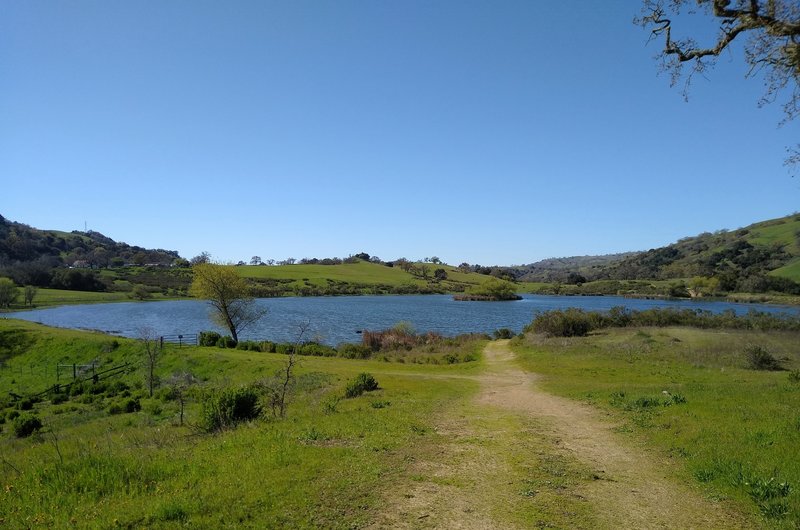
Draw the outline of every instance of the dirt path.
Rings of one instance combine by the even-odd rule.
[[[522,527],[519,512],[533,510],[527,520],[539,526],[613,528],[748,528],[746,522],[720,505],[704,499],[698,492],[669,478],[669,464],[631,444],[613,431],[614,425],[595,409],[581,403],[549,394],[537,387],[535,375],[522,371],[515,363],[507,341],[494,341],[485,348],[485,369],[477,378],[481,386],[476,401],[437,420],[438,442],[414,455],[404,481],[386,495],[385,510],[371,528],[448,528],[477,529]],[[520,469],[548,462],[553,458],[566,458],[584,470],[581,479],[558,486],[565,489],[539,519],[534,505],[522,505],[518,484]],[[554,507],[561,508],[560,499],[573,508],[578,498],[589,515],[573,517],[567,506],[553,518]]]

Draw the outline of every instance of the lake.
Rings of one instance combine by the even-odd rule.
[[[685,300],[674,301],[631,299],[613,296],[568,297],[564,296],[524,295],[522,300],[503,302],[472,302],[454,301],[450,295],[411,295],[398,296],[304,297],[258,299],[257,304],[268,309],[268,314],[258,323],[240,334],[240,339],[270,340],[280,342],[295,341],[299,324],[307,320],[310,325],[304,340],[314,339],[331,345],[360,341],[358,330],[380,330],[388,328],[401,321],[411,322],[417,332],[431,331],[446,335],[474,332],[491,333],[502,326],[518,332],[531,321],[535,312],[569,307],[605,311],[616,305],[638,310],[660,307],[702,309],[718,313],[729,309],[741,314],[754,310],[776,313],[800,314],[800,307]],[[58,327],[96,330],[128,337],[136,337],[140,328],[149,327],[159,335],[185,334],[214,329],[224,333],[210,321],[208,303],[195,300],[117,303],[66,306],[6,314],[6,318],[17,318]]]

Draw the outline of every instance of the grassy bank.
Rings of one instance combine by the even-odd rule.
[[[199,382],[197,389],[234,388],[270,377],[286,363],[286,355],[209,347],[168,347],[156,371],[163,384],[150,399],[143,381],[141,345],[134,341],[97,334],[47,328],[13,320],[0,321],[0,356],[5,361],[0,374],[0,392],[29,395],[55,383],[55,364],[98,362],[99,369],[130,362],[138,366],[131,372],[109,380],[103,391],[86,390],[61,402],[48,397],[22,412],[7,402],[0,440],[0,476],[6,492],[0,498],[0,519],[10,527],[56,526],[105,527],[171,527],[183,525],[206,527],[236,527],[351,528],[364,524],[380,509],[378,491],[393,470],[404,468],[410,450],[432,433],[431,416],[475,391],[475,382],[457,377],[433,377],[475,373],[477,363],[435,366],[310,357],[301,359],[286,419],[267,416],[216,434],[203,434],[190,426],[200,419],[202,389],[189,400],[184,427],[178,424],[179,404],[165,383],[171,374],[190,370]],[[371,372],[379,382],[379,389],[352,399],[343,399],[345,385],[360,372]],[[28,438],[17,438],[12,431],[12,412],[38,415],[44,427]],[[125,414],[112,406],[135,399],[139,409]]]
[[[760,515],[769,527],[796,528],[800,522],[800,462],[797,458],[797,448],[800,444],[800,375],[799,333],[793,332],[713,331],[684,328],[624,328],[602,330],[585,337],[553,338],[531,335],[515,339],[513,345],[524,367],[543,376],[541,383],[545,389],[554,393],[586,401],[612,414],[619,422],[619,430],[684,464],[685,479],[702,485],[711,498],[731,498],[749,511]],[[785,371],[762,371],[749,369],[746,345],[759,345],[781,360]]]

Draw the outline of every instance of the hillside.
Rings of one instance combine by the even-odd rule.
[[[276,296],[297,295],[301,296],[363,294],[419,294],[461,292],[470,286],[482,283],[488,277],[474,272],[465,272],[446,264],[416,263],[406,270],[391,263],[375,263],[370,261],[355,260],[333,265],[301,264],[270,266],[237,266],[240,275],[251,280],[255,285],[256,296]]]
[[[600,278],[604,270],[615,263],[639,254],[635,252],[623,253],[594,256],[577,256],[545,259],[531,264],[514,268],[514,275],[518,281],[535,282],[561,282],[572,283],[570,275],[583,277],[585,281],[591,281]]]
[[[800,215],[793,215],[761,222],[735,230],[721,230],[684,238],[667,246],[636,253],[551,259],[520,267],[502,268],[518,281],[572,284],[554,291],[553,286],[531,286],[531,292],[559,292],[563,294],[632,294],[660,296],[689,296],[701,283],[704,294],[737,293],[762,293],[775,292],[796,295],[800,293]]]
[[[147,264],[168,265],[180,258],[177,251],[158,249],[148,249],[116,241],[98,232],[92,231],[83,232],[77,231],[69,232],[37,229],[22,223],[9,221],[0,214],[0,267],[12,266],[16,264],[36,262],[50,266],[64,265],[71,266],[75,265],[93,268],[102,268],[114,264],[120,265],[131,264],[143,265]]]
[[[718,278],[722,290],[735,290],[747,292],[761,292],[769,283],[780,284],[783,279],[800,281],[800,215],[794,215],[761,222],[732,231],[724,230],[685,238],[665,247],[650,250],[627,258],[613,264],[604,271],[607,279],[670,279],[700,276]]]

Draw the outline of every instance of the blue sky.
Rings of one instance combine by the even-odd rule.
[[[98,1],[4,2],[0,22],[0,215],[37,227],[67,230],[89,228],[130,244],[177,250],[188,258],[204,250],[221,261],[341,256],[364,251],[386,259],[438,256],[449,263],[518,264],[549,257],[648,249],[705,231],[737,227],[797,211],[800,183],[784,168],[785,148],[800,139],[798,122],[779,127],[780,105],[757,108],[764,85],[757,79],[746,80],[739,51],[725,56],[705,78],[695,79],[688,104],[652,60],[661,43],[646,45],[647,33],[631,23],[640,2],[426,1],[249,2],[161,1]],[[693,32],[704,29],[699,21],[686,21]]]

